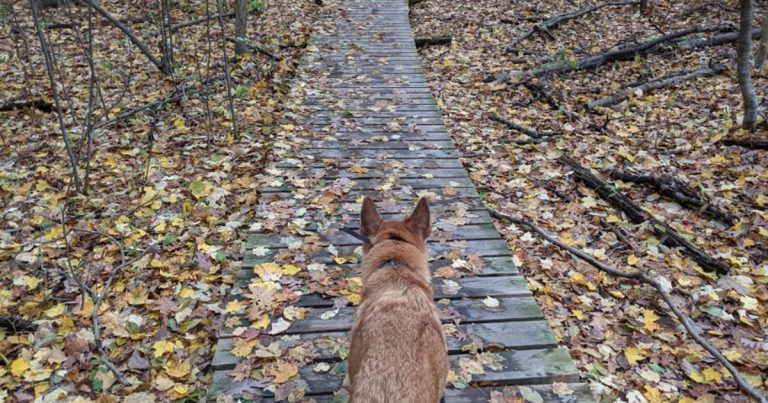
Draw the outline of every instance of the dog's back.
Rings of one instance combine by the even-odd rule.
[[[381,270],[369,276],[369,287],[359,309],[352,336],[349,360],[350,379],[353,379],[351,402],[436,402],[441,398],[448,367],[444,335],[437,310],[434,305],[431,288],[406,268]]]
[[[409,218],[401,222],[383,222],[372,201],[366,197],[361,216],[361,232],[369,238],[364,247],[362,270],[363,285],[361,302],[352,328],[348,372],[351,385],[351,402],[364,403],[404,402],[437,403],[442,396],[448,369],[448,363],[445,338],[438,311],[434,303],[426,252],[426,240],[430,231],[429,209],[425,200],[421,200]]]

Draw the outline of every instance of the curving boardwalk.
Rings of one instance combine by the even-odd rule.
[[[420,193],[431,192],[434,230],[430,245],[433,269],[443,268],[444,277],[435,276],[433,283],[439,307],[445,314],[445,323],[458,324],[449,332],[448,345],[453,369],[459,371],[459,360],[474,357],[463,348],[474,339],[500,356],[502,368],[473,375],[465,390],[446,388],[446,402],[488,401],[491,391],[503,389],[503,385],[526,385],[538,391],[546,401],[589,401],[586,386],[577,383],[580,377],[567,351],[559,347],[526,283],[517,270],[505,240],[501,239],[460,161],[423,74],[409,24],[407,0],[344,0],[336,29],[314,37],[299,78],[306,81],[304,104],[310,113],[299,122],[310,130],[297,157],[280,160],[273,168],[290,171],[288,185],[264,189],[262,204],[267,212],[272,205],[311,209],[330,193],[339,210],[328,217],[332,225],[314,230],[326,234],[322,240],[336,247],[338,257],[351,255],[360,242],[345,234],[327,229],[357,225],[358,198],[362,193],[373,197],[393,218],[410,209]],[[341,390],[345,366],[338,346],[344,344],[354,315],[354,306],[335,306],[335,300],[310,292],[293,305],[310,308],[305,316],[274,337],[294,336],[316,348],[316,357],[298,373],[307,386],[307,396],[319,401],[332,401],[334,392]],[[222,329],[213,364],[212,395],[251,393],[270,399],[273,394],[245,381],[235,382],[228,373],[242,360],[231,353],[233,328]],[[263,256],[248,255],[235,287],[234,298],[253,276],[253,265],[269,261],[292,240],[275,235],[253,234],[246,249],[249,253],[255,246],[267,246],[270,252]],[[355,262],[334,261],[334,257],[324,249],[308,261],[336,267],[345,276],[355,276]],[[552,392],[552,382],[569,383],[575,394],[563,400]],[[313,370],[314,362],[327,362],[333,369],[325,373]],[[305,180],[314,186],[296,187]]]

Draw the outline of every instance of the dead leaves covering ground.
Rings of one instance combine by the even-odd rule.
[[[313,16],[317,9],[313,2],[264,1],[261,11],[251,16],[250,37],[283,57],[278,63],[258,55],[247,55],[232,62],[241,135],[239,140],[228,133],[230,123],[221,82],[211,88],[212,125],[207,127],[202,98],[190,94],[184,101],[97,131],[90,195],[73,195],[60,133],[53,114],[30,109],[0,113],[0,205],[0,312],[34,321],[40,326],[33,334],[0,330],[0,401],[61,400],[126,395],[126,401],[200,400],[210,380],[207,370],[224,310],[221,303],[242,258],[241,243],[253,224],[253,209],[259,194],[255,179],[269,153],[270,139],[281,118],[281,99],[310,33]],[[209,71],[204,60],[207,44],[204,24],[182,30],[176,36],[177,77],[164,79],[124,38],[120,32],[95,15],[95,61],[106,105],[119,101],[109,114],[97,108],[97,122],[163,97],[187,82],[196,87],[196,74],[214,75],[221,71],[220,35],[215,21],[211,26],[213,50]],[[0,38],[0,98],[3,102],[22,97],[50,99],[49,87],[33,31],[27,3],[11,2],[27,37],[33,65],[24,65],[16,55],[22,39],[4,21]],[[66,98],[64,119],[76,144],[87,102],[88,70],[72,28],[49,29]],[[119,18],[142,16],[147,18],[130,26],[143,39],[157,28],[149,22],[157,8],[155,2],[107,2],[104,7]],[[76,22],[81,36],[87,26],[84,7],[46,11],[45,23]],[[92,328],[92,315],[99,317],[101,342],[109,359],[121,370],[130,385],[121,385],[99,357]],[[174,21],[185,21],[205,15],[204,2],[174,3]],[[96,313],[93,299],[83,294],[74,278],[101,294],[110,277],[115,277]],[[128,262],[118,274],[114,270],[124,262]]]
[[[553,109],[524,87],[483,83],[484,78],[510,69],[522,71],[539,65],[519,61],[525,54],[504,55],[504,47],[533,24],[524,17],[557,15],[595,2],[517,2],[497,1],[463,2],[428,0],[413,8],[412,21],[418,37],[453,33],[453,45],[422,50],[431,85],[447,118],[447,123],[477,186],[486,193],[487,200],[501,209],[531,218],[569,243],[620,269],[645,271],[667,279],[678,292],[679,300],[710,340],[745,374],[752,384],[767,390],[768,302],[768,173],[768,154],[715,144],[726,135],[738,135],[740,102],[736,81],[731,74],[707,78],[647,94],[640,93],[600,114],[586,114],[579,109],[585,102],[610,94],[632,82],[735,58],[735,46],[726,46],[667,53],[604,66],[595,71],[548,77],[540,81],[566,110],[579,113],[574,117]],[[552,326],[575,359],[599,398],[629,401],[744,401],[726,371],[686,336],[649,288],[609,277],[515,227],[502,228]],[[635,226],[589,189],[574,180],[557,159],[564,152],[605,175],[612,168],[629,168],[653,174],[671,173],[687,182],[741,220],[730,228],[698,212],[685,209],[642,186],[618,182],[617,188],[711,253],[728,261],[732,268],[729,275],[719,277],[704,271],[679,252],[665,248],[646,225]],[[647,17],[630,7],[607,9],[564,24],[554,30],[557,42],[537,33],[518,47],[548,55],[561,55],[566,62],[578,55],[594,55],[616,46],[699,24],[736,23],[739,14],[711,2],[651,1],[652,9]],[[556,130],[566,134],[548,142],[520,147],[501,144],[517,134],[488,119],[492,113],[541,131]],[[755,79],[759,94],[766,97],[764,74]],[[629,243],[619,240],[610,227],[624,231]],[[759,9],[758,22],[766,11]]]

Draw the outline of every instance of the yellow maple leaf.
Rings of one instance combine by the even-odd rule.
[[[705,381],[709,382],[720,383],[722,380],[722,374],[718,371],[712,368],[707,368],[702,371]]]
[[[30,368],[30,364],[24,357],[20,357],[12,362],[11,367],[11,372],[13,376],[18,377],[22,375]]]
[[[285,275],[293,275],[299,272],[300,268],[294,265],[290,264],[286,264],[284,265],[283,266],[282,273]]]
[[[186,378],[190,374],[192,366],[190,360],[186,359],[187,360],[178,361],[174,360],[169,363],[166,373],[172,378],[181,379]]]
[[[699,371],[698,370],[694,370],[686,374],[688,377],[698,383],[704,383],[705,381],[703,374]]]
[[[627,263],[630,265],[636,265],[639,261],[639,259],[633,254],[634,255],[629,255],[627,258]]]
[[[264,371],[266,375],[274,377],[275,378],[271,381],[276,384],[281,384],[287,382],[289,379],[298,374],[298,367],[292,363],[280,362],[274,365],[269,367]]]
[[[656,322],[659,318],[653,310],[645,309],[643,315],[644,328],[648,331],[652,333],[655,331],[660,329],[660,326]]]
[[[664,402],[665,400],[661,391],[649,385],[645,385],[644,387],[646,391],[643,394],[651,403]]]
[[[228,313],[238,313],[242,311],[245,307],[245,305],[239,300],[234,300],[227,303],[225,310]]]
[[[189,298],[193,296],[195,292],[194,291],[192,288],[186,287],[180,291],[179,296],[182,298]]]
[[[624,353],[629,363],[629,364],[633,365],[642,360],[646,358],[645,352],[637,348],[633,347],[628,347],[624,349]]]
[[[250,341],[237,337],[232,339],[232,354],[238,357],[245,357],[249,355],[252,351],[257,342],[255,339]]]
[[[50,318],[54,318],[64,313],[66,309],[65,305],[60,303],[60,304],[55,305],[44,312],[45,315]]]
[[[254,328],[261,329],[265,329],[269,326],[270,322],[270,318],[267,316],[262,316],[261,318],[252,324],[253,329]]]
[[[159,358],[163,356],[164,354],[168,353],[173,352],[176,347],[175,343],[168,340],[161,340],[153,343],[154,357]]]

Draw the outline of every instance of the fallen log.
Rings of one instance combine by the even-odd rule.
[[[488,119],[504,124],[508,128],[517,131],[526,135],[534,139],[541,139],[545,137],[548,137],[560,135],[561,133],[552,131],[538,132],[531,128],[521,125],[515,123],[503,118],[496,115],[491,115]]]
[[[717,219],[731,227],[736,221],[733,216],[708,203],[703,197],[693,190],[688,187],[684,182],[674,177],[670,176],[636,175],[616,170],[612,170],[610,174],[611,178],[633,183],[649,185],[653,187],[662,195],[678,203],[683,206],[697,210],[701,210],[706,214]]]
[[[695,33],[718,32],[732,30],[734,26],[725,24],[700,27],[699,26],[659,36],[638,44],[629,46],[623,48],[598,55],[579,58],[572,62],[562,62],[552,63],[543,67],[522,73],[523,77],[528,79],[552,73],[557,74],[594,68],[607,63],[615,61],[632,60],[639,54],[649,54],[658,51],[661,44],[675,40]],[[514,75],[510,72],[507,72],[496,78],[495,83],[504,82],[510,79]]]
[[[750,149],[768,150],[768,139],[747,138],[745,139],[724,139],[719,141],[718,143],[727,146],[737,146]]]
[[[53,104],[47,101],[40,99],[25,101],[10,102],[2,105],[0,105],[0,112],[13,111],[13,110],[26,109],[31,108],[40,110],[42,112],[49,113],[53,111]]]
[[[631,94],[637,91],[641,91],[644,93],[654,90],[677,84],[693,79],[701,77],[706,77],[721,74],[725,69],[724,64],[700,69],[690,72],[685,72],[667,77],[631,86],[623,90],[616,94],[601,98],[590,102],[585,105],[585,109],[589,111],[599,107],[604,107],[616,104],[627,100]]]
[[[549,36],[556,40],[556,36],[550,31],[562,23],[569,20],[578,18],[582,16],[599,10],[606,7],[640,4],[636,1],[628,0],[626,1],[614,1],[587,7],[567,13],[558,15],[550,18],[539,24],[534,25],[534,27],[528,31],[527,31],[511,42],[507,47],[507,51],[512,48],[516,47],[520,43],[528,38],[537,32],[544,32]]]
[[[440,35],[442,36],[426,37],[416,37],[414,40],[416,48],[420,48],[430,46],[446,45],[450,45],[452,41],[452,35]]]
[[[729,267],[726,263],[707,254],[667,224],[657,219],[636,204],[613,185],[606,182],[588,169],[583,167],[570,157],[563,156],[562,161],[572,169],[575,177],[597,192],[602,198],[610,203],[615,207],[624,212],[632,223],[637,224],[648,222],[656,235],[660,238],[665,245],[671,248],[679,248],[706,271],[714,271],[721,275],[729,272]]]
[[[0,328],[4,328],[9,331],[13,333],[28,332],[33,332],[37,330],[38,326],[37,324],[31,321],[23,319],[19,317],[12,315],[0,315]]]

